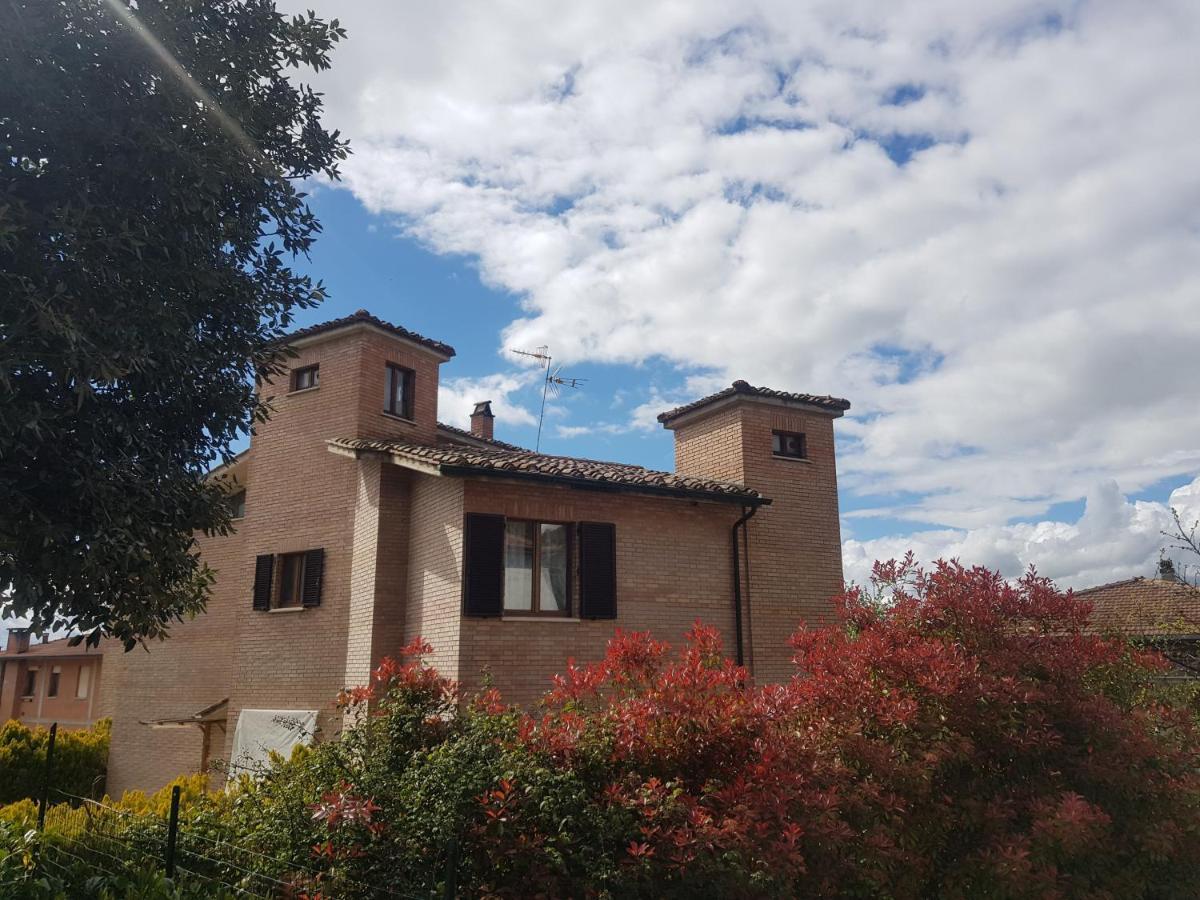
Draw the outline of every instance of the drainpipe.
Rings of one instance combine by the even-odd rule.
[[[738,528],[742,527],[744,538],[746,533],[746,523],[757,513],[758,505],[743,506],[743,514],[734,524],[731,531],[732,547],[733,579],[733,605],[735,628],[736,660],[737,666],[744,666],[743,627],[741,579],[741,566],[738,541]]]

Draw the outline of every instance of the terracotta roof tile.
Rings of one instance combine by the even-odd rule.
[[[1200,635],[1200,589],[1175,581],[1144,578],[1140,577],[1076,591],[1075,595],[1093,604],[1092,625],[1098,631],[1117,633],[1131,637],[1180,637]]]
[[[729,387],[710,395],[658,415],[657,420],[665,424],[685,414],[729,397],[740,395],[759,397],[806,404],[837,412],[844,412],[850,408],[850,401],[840,398],[802,393],[791,393],[763,387],[753,386],[742,380],[737,380]]]
[[[456,427],[439,421],[438,428],[448,433],[444,435],[452,441],[470,443],[481,443],[485,445],[507,450],[527,452],[526,448],[499,440],[480,437],[467,430]]]
[[[447,344],[421,335],[375,317],[363,308],[350,315],[297,330],[280,339],[280,343],[285,345],[302,338],[306,338],[362,323],[369,324],[427,348],[448,357],[456,356],[454,348]]]
[[[25,659],[30,658],[90,656],[96,657],[101,656],[103,652],[101,648],[86,646],[83,642],[73,647],[68,644],[70,637],[65,637],[46,642],[31,643],[28,650],[19,653],[8,649],[0,652],[0,659],[13,658]],[[13,641],[10,633],[9,642]]]
[[[608,486],[615,490],[752,504],[768,502],[761,494],[743,485],[649,470],[635,465],[542,454],[524,450],[446,445],[433,446],[371,439],[336,439],[329,442],[334,447],[348,450],[387,453],[399,462],[431,465],[448,474],[468,475],[473,474],[525,478],[585,486]]]

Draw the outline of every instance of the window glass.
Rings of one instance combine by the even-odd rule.
[[[88,695],[90,678],[90,666],[86,665],[81,665],[78,671],[78,678],[76,690],[76,698],[81,699],[86,699]]]
[[[412,418],[411,399],[413,373],[409,370],[389,363],[386,368],[385,403],[385,411],[391,414],[407,418]]]
[[[560,524],[540,524],[540,561],[539,608],[543,611],[565,611],[568,607],[568,545],[567,526]]]
[[[301,589],[304,560],[304,553],[286,554],[281,557],[279,591],[276,606],[281,607],[299,606],[302,600]]]
[[[47,697],[56,697],[58,694],[61,675],[61,667],[55,666],[51,671],[48,684],[47,693]]]
[[[234,493],[230,496],[231,518],[238,519],[245,517],[246,492],[244,489]]]
[[[805,442],[804,435],[799,433],[774,432],[772,439],[772,448],[775,455],[799,458],[805,457]]]
[[[38,669],[29,669],[26,673],[25,685],[22,696],[25,697],[32,697],[35,695]]]
[[[505,589],[504,604],[506,609],[521,611],[532,611],[533,591],[533,576],[536,524],[532,522],[506,521],[505,544]]]
[[[309,366],[294,370],[293,376],[293,383],[292,390],[295,391],[303,390],[319,386],[319,366]]]

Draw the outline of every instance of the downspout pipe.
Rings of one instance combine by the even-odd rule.
[[[738,529],[742,529],[745,537],[746,524],[758,512],[759,504],[743,506],[743,514],[731,528],[733,583],[733,606],[735,630],[736,662],[739,667],[744,666],[745,662],[743,628],[741,576],[742,567],[738,541]]]

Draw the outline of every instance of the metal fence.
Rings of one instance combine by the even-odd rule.
[[[319,884],[325,897],[375,897],[408,900],[453,900],[457,895],[458,849],[455,840],[446,848],[446,866],[442,889],[434,893],[417,894],[399,891],[385,883],[366,884],[340,872],[331,883],[328,871],[289,859],[283,860],[244,845],[235,834],[225,833],[208,821],[202,829],[180,821],[180,787],[173,787],[168,814],[137,813],[91,798],[70,794],[54,788],[54,752],[57,724],[51,727],[39,796],[37,826],[43,837],[39,860],[49,873],[73,879],[81,866],[92,874],[128,878],[152,869],[179,883],[190,883],[214,895],[224,892],[235,896],[267,898],[298,895],[301,884]]]

